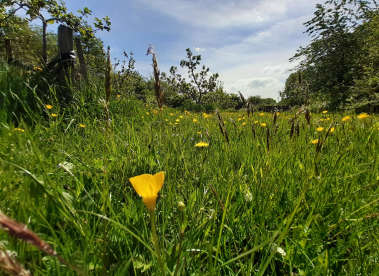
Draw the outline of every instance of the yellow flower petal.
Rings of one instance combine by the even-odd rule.
[[[160,191],[163,186],[164,180],[164,173],[163,171],[154,175],[148,174],[144,174],[130,178],[130,182],[137,193],[142,197],[143,197],[143,201],[149,210],[155,210],[155,204],[158,192]]]
[[[351,117],[350,116],[346,116],[341,120],[344,122],[350,120]]]
[[[209,144],[204,142],[200,142],[196,144],[195,147],[199,147],[203,148],[204,147],[208,147],[209,145]]]
[[[143,203],[147,206],[148,210],[155,210],[156,201],[157,197],[157,195],[155,196],[149,197],[145,197],[142,199]]]
[[[366,113],[363,113],[357,116],[358,119],[363,119],[368,117],[370,116]]]

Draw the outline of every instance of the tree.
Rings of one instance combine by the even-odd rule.
[[[307,71],[302,72],[298,71],[300,72],[295,72],[290,74],[285,83],[284,91],[279,92],[281,99],[281,104],[289,105],[290,106],[294,106],[309,105],[310,95],[309,91],[309,86],[307,78],[303,76],[307,76]]]
[[[267,106],[275,105],[276,103],[276,101],[272,98],[263,98],[259,95],[254,95],[256,96],[250,96],[246,101],[254,106],[258,106],[269,105]]]
[[[68,12],[64,2],[60,0],[59,3],[55,0],[37,0],[33,1],[27,0],[2,0],[0,3],[0,11],[5,11],[7,7],[11,10],[5,15],[3,14],[0,18],[0,28],[13,23],[11,19],[16,12],[20,10],[25,10],[28,17],[28,21],[32,21],[39,18],[42,22],[42,38],[43,42],[42,55],[41,54],[42,59],[46,64],[47,60],[47,25],[56,22],[67,25],[75,31],[80,33],[83,37],[89,38],[93,37],[94,31],[99,30],[105,30],[109,31],[111,24],[110,20],[107,16],[102,19],[95,18],[94,26],[96,30],[93,30],[89,25],[85,24],[83,18],[88,17],[92,12],[86,7],[82,10],[78,10],[79,16],[74,15],[72,12]],[[44,11],[48,13],[50,17],[46,18],[43,14]]]
[[[1,31],[3,32],[4,37],[12,40],[12,49],[14,58],[22,61],[22,63],[31,67],[36,66],[39,62],[40,58],[40,54],[42,46],[42,28],[38,26],[31,26],[29,22],[18,16],[13,15],[11,21],[12,19],[13,24],[4,26]],[[58,51],[57,42],[57,34],[53,32],[47,32],[46,37],[46,44],[47,42],[46,51],[47,57],[51,58],[55,57]]]
[[[209,68],[206,68],[203,64],[201,73],[196,72],[197,67],[200,65],[201,55],[194,55],[189,48],[186,49],[187,55],[187,60],[181,60],[180,65],[183,68],[188,68],[188,78],[191,80],[188,82],[185,77],[181,76],[178,72],[178,68],[173,66],[170,68],[170,72],[171,76],[167,76],[164,72],[161,77],[178,90],[178,93],[183,95],[199,104],[203,104],[203,97],[207,94],[212,91],[216,91],[221,85],[217,80],[219,76],[218,73],[211,75],[207,80],[207,76],[209,72]]]
[[[121,94],[123,93],[129,95],[136,92],[135,91],[136,88],[142,80],[142,76],[135,69],[135,61],[133,57],[134,53],[130,51],[129,56],[124,49],[123,54],[125,59],[121,62],[119,59],[115,59],[113,71],[113,88]],[[118,71],[117,69],[120,65],[120,69]]]
[[[295,56],[290,59],[290,61],[300,59],[301,61],[297,69],[303,71],[307,71],[310,88],[314,94],[321,94],[330,99],[332,105],[336,106],[344,102],[348,98],[349,90],[354,84],[354,78],[362,74],[362,68],[361,64],[357,63],[357,57],[361,52],[361,47],[359,43],[359,34],[356,29],[364,18],[372,11],[371,3],[363,0],[329,0],[323,4],[317,4],[314,18],[304,24],[307,28],[306,33],[312,37],[312,41],[308,46],[300,48]]]

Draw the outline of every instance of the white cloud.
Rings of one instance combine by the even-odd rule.
[[[233,83],[225,85],[225,88],[230,90],[234,92],[240,91],[245,97],[256,95],[260,95],[265,98],[271,98],[278,99],[278,93],[283,87],[283,83],[279,80],[273,77],[254,77],[252,78],[246,78],[240,79]]]
[[[285,19],[288,12],[302,8],[306,8],[310,6],[314,7],[317,1],[313,0],[304,0],[300,1],[290,0],[238,0],[234,1],[200,0],[137,0],[156,12],[157,11],[170,16],[180,21],[190,25],[217,28],[226,28],[241,26],[247,26],[252,24],[276,21]]]
[[[197,52],[207,51],[206,50],[206,48],[194,47],[192,48]]]

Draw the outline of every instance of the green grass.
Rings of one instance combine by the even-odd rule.
[[[290,138],[291,125],[288,117],[293,117],[294,113],[280,113],[277,122],[278,128],[276,134],[272,116],[266,112],[263,117],[256,113],[249,118],[243,113],[222,113],[229,136],[230,145],[221,134],[215,114],[190,114],[167,108],[163,110],[163,128],[158,110],[135,100],[115,97],[109,107],[111,116],[110,129],[105,133],[104,115],[100,104],[79,102],[72,109],[60,110],[54,102],[45,102],[54,106],[50,111],[40,103],[34,124],[2,125],[0,132],[0,210],[13,219],[26,225],[45,241],[49,243],[59,255],[80,269],[84,275],[148,275],[161,275],[152,238],[149,212],[129,182],[129,178],[146,173],[165,172],[165,181],[157,202],[155,214],[158,237],[166,272],[172,276],[179,264],[178,275],[379,275],[379,248],[378,206],[379,194],[378,152],[379,132],[378,118],[375,114],[360,120],[354,114],[348,122],[341,122],[345,114],[312,114],[310,126],[302,113],[299,117],[299,133]],[[8,232],[0,230],[0,249],[17,253],[17,260],[35,275],[77,275],[74,270],[23,241],[9,236]],[[327,130],[333,122],[335,129],[328,137],[319,154],[315,154],[317,146],[311,143],[314,139],[323,140]],[[201,141],[209,143],[208,148],[196,148],[195,144]],[[266,128],[270,130],[270,151],[267,150]],[[182,214],[177,208],[180,200],[187,206]],[[315,130],[320,126],[326,127],[321,133]],[[230,117],[236,122],[237,128],[230,122]],[[331,118],[320,123],[319,118]],[[59,115],[55,118],[51,117],[52,112]],[[261,127],[259,123],[266,123],[267,127]]]

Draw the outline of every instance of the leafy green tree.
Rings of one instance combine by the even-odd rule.
[[[243,104],[242,100],[237,98],[238,96],[234,94],[230,94],[223,91],[222,87],[221,87],[215,91],[210,92],[204,96],[204,103],[207,104],[214,104],[217,108],[222,109],[236,108],[238,109],[242,108]]]
[[[295,72],[290,74],[285,83],[284,91],[279,92],[281,99],[281,104],[292,106],[309,105],[310,95],[309,85],[307,79],[303,76],[307,76],[307,71],[302,72],[298,71],[300,72]]]
[[[363,66],[363,75],[355,77],[355,83],[351,90],[351,94],[348,100],[348,107],[361,108],[365,108],[379,105],[379,39],[378,41],[379,33],[379,10],[371,13],[369,17],[362,25],[357,28],[357,32],[361,33],[359,42],[361,46],[363,54],[359,58],[357,62]]]
[[[345,101],[348,96],[350,87],[354,84],[354,78],[358,76],[362,73],[362,65],[356,62],[362,50],[359,41],[359,35],[355,30],[360,24],[373,9],[369,1],[359,0],[330,0],[322,4],[317,4],[314,18],[304,24],[307,28],[306,33],[312,37],[312,41],[308,46],[300,48],[295,56],[290,59],[290,61],[300,59],[301,61],[297,69],[303,71],[307,71],[309,83],[312,93],[321,94],[330,99],[332,105],[337,106]]]
[[[14,58],[20,60],[25,64],[31,66],[35,66],[39,64],[40,57],[40,53],[42,46],[42,28],[38,26],[31,26],[29,22],[18,16],[13,15],[11,21],[12,19],[13,24],[4,26],[1,31],[5,37],[12,40],[12,46],[13,54]],[[58,51],[57,42],[57,34],[53,32],[47,32],[46,37],[46,44],[47,42],[46,51],[47,57],[51,58],[55,57]]]
[[[63,1],[49,0],[36,0],[32,1],[28,0],[2,0],[0,3],[0,11],[6,11],[7,8],[11,10],[6,15],[2,14],[0,18],[0,28],[15,23],[11,20],[16,12],[20,10],[25,10],[28,17],[28,21],[33,21],[37,19],[41,20],[42,24],[42,38],[43,44],[41,57],[44,62],[47,62],[47,25],[57,22],[64,24],[71,28],[75,31],[80,33],[83,37],[93,37],[94,29],[87,24],[84,24],[84,19],[93,13],[86,7],[82,10],[78,10],[79,16],[75,15],[71,12],[68,12]],[[98,30],[105,30],[109,31],[111,24],[110,20],[107,16],[102,19],[95,17],[94,27]],[[44,12],[48,13],[49,17],[45,17]]]
[[[204,102],[203,97],[210,92],[215,91],[220,88],[220,84],[217,80],[219,76],[218,73],[212,74],[208,79],[209,68],[206,68],[203,64],[201,72],[197,72],[197,68],[200,64],[201,59],[201,55],[194,55],[189,48],[186,49],[187,55],[187,59],[180,62],[180,67],[188,69],[188,77],[189,81],[183,76],[178,73],[178,68],[173,66],[170,69],[170,76],[168,76],[164,73],[162,73],[162,78],[168,82],[172,86],[176,88],[179,94],[184,95],[189,99],[194,100],[197,104],[201,104]]]
[[[137,70],[135,70],[135,61],[133,57],[134,53],[132,51],[128,54],[123,50],[124,60],[120,61],[119,59],[115,59],[113,73],[114,71],[113,82],[113,89],[117,91],[120,95],[121,94],[131,95],[135,93],[136,88],[143,79]],[[120,69],[116,68],[120,67]]]
[[[276,101],[272,98],[263,98],[259,95],[253,95],[255,96],[250,96],[247,100],[248,102],[254,106],[258,106],[269,105],[269,106],[277,104],[276,103]]]

